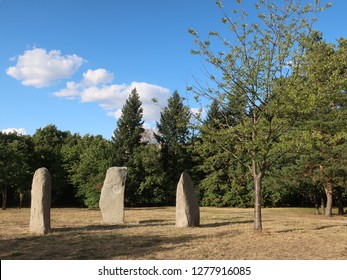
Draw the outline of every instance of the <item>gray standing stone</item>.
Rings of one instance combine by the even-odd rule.
[[[51,197],[51,177],[49,171],[45,168],[38,168],[35,173],[32,181],[31,200],[31,207],[30,228],[30,232],[37,234],[46,234],[51,230],[50,221]]]
[[[107,171],[103,186],[101,192],[101,194],[99,202],[99,206],[101,210],[103,221],[106,224],[124,224],[124,198],[125,184],[127,172],[127,167],[110,167]]]
[[[198,204],[197,197],[194,190],[194,185],[189,175],[185,172],[181,174],[179,182],[177,186],[176,199],[176,227],[180,228],[185,227],[196,227],[200,225],[200,213]]]

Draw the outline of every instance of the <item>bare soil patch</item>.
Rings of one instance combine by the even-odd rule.
[[[330,218],[315,215],[313,209],[291,208],[283,208],[263,209],[263,232],[257,233],[253,231],[253,209],[217,208],[201,208],[201,226],[197,228],[175,229],[175,207],[160,207],[158,208],[130,208],[125,211],[125,224],[116,226],[102,225],[100,210],[78,209],[74,208],[52,209],[51,216],[52,232],[45,236],[37,236],[29,233],[30,209],[10,209],[0,212],[0,259],[144,259],[243,259],[250,260],[267,259],[272,260],[293,259],[307,259],[311,260],[326,259],[334,259],[347,260],[347,216],[334,216]]]

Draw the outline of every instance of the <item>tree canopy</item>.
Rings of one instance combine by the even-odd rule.
[[[310,100],[316,101],[307,91],[298,91],[297,85],[301,80],[301,76],[295,73],[296,69],[300,67],[305,48],[304,40],[311,32],[311,25],[314,20],[312,15],[322,9],[317,1],[314,6],[308,5],[302,6],[294,1],[284,2],[279,4],[268,1],[257,1],[254,10],[259,20],[252,22],[248,20],[248,12],[241,7],[233,11],[233,15],[227,15],[221,1],[216,1],[224,15],[221,21],[227,28],[228,34],[224,36],[222,32],[210,31],[207,40],[202,39],[196,30],[191,29],[190,32],[195,39],[198,49],[191,52],[195,54],[199,54],[206,62],[214,67],[216,73],[210,73],[210,79],[216,86],[201,87],[199,83],[193,90],[198,98],[205,98],[219,103],[222,108],[232,105],[232,109],[236,112],[235,118],[236,122],[226,123],[225,129],[212,132],[220,148],[226,151],[238,162],[246,167],[253,178],[254,184],[254,230],[262,230],[261,205],[262,180],[266,173],[287,151],[287,146],[280,139],[293,128],[300,115],[310,109]],[[237,1],[241,6],[243,1]],[[218,44],[215,49],[212,44]],[[218,51],[218,45],[223,47]],[[238,16],[238,20],[233,19]]]

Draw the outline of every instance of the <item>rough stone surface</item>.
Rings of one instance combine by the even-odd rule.
[[[200,213],[198,204],[197,197],[194,190],[194,185],[189,175],[185,172],[181,174],[179,182],[177,186],[176,199],[176,227],[180,228],[185,227],[196,227],[200,225]]]
[[[51,177],[49,171],[45,168],[38,168],[35,173],[32,181],[31,200],[31,207],[30,228],[30,232],[37,234],[47,234],[51,228],[50,221],[51,197]]]
[[[124,224],[124,198],[125,184],[127,172],[127,167],[110,167],[107,171],[103,186],[101,192],[101,194],[99,202],[99,206],[101,210],[103,221],[103,223],[108,224]]]

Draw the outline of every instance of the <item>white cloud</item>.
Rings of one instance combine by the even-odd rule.
[[[57,80],[70,78],[82,65],[85,61],[84,59],[74,54],[72,55],[62,55],[60,50],[54,50],[48,51],[41,48],[34,48],[34,49],[25,51],[23,55],[18,56],[16,65],[8,68],[5,72],[10,76],[21,81],[23,85],[29,86],[33,86],[38,88],[50,86]]]
[[[85,73],[83,75],[84,78],[83,82],[87,85],[93,85],[95,86],[99,84],[105,84],[109,83],[113,81],[113,74],[104,69],[98,69],[96,70],[89,70]]]
[[[108,111],[107,115],[118,119],[121,115],[121,110],[126,100],[133,89],[136,88],[142,102],[143,114],[143,118],[147,127],[154,127],[156,121],[160,119],[161,106],[165,106],[170,95],[170,90],[166,88],[156,85],[143,82],[137,82],[135,81],[129,84],[111,84],[113,78],[113,74],[104,69],[99,69],[95,70],[89,70],[83,74],[83,78],[80,83],[70,82],[67,83],[65,88],[57,92],[53,93],[56,96],[71,99],[77,99],[81,102],[97,102],[103,109]],[[153,99],[156,99],[158,102],[154,104]]]
[[[10,134],[17,133],[19,135],[27,135],[27,133],[25,129],[23,128],[6,128],[8,129],[4,129],[0,131],[5,134]]]
[[[74,82],[67,82],[66,84],[66,88],[54,93],[55,96],[59,97],[63,97],[67,99],[75,99],[80,96],[80,91],[81,85]]]

